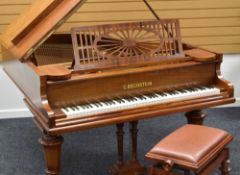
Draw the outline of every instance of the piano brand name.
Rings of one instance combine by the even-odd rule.
[[[123,85],[123,89],[126,90],[140,88],[148,87],[153,85],[153,82],[139,82],[137,83],[132,83]]]

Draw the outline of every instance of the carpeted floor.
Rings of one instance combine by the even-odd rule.
[[[109,126],[107,127],[94,129],[81,132],[68,134],[64,136],[65,140],[62,151],[62,175],[102,175],[107,174],[106,169],[112,165],[116,161],[115,128],[114,126]],[[42,150],[41,146],[36,143],[41,134],[30,118],[26,119],[22,119],[0,120],[0,175],[44,175],[44,164]],[[144,154],[156,143],[162,138],[182,125],[186,122],[182,114],[181,114],[141,121],[139,125],[139,157],[142,163],[147,164],[150,163],[144,159]],[[207,125],[224,129],[230,132],[235,136],[235,140],[230,144],[231,152],[231,161],[232,171],[231,175],[240,175],[240,169],[239,161],[240,157],[240,131],[240,108],[218,108],[214,109],[208,110],[209,116],[205,121],[206,126]],[[129,141],[128,134],[125,134],[125,150],[129,149],[128,142]],[[125,126],[126,132],[128,132],[128,125]],[[126,158],[129,156],[128,150],[126,153]]]

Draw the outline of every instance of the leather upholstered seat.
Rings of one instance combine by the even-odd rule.
[[[146,155],[147,158],[154,160],[158,162],[170,162],[179,166],[181,166],[187,169],[196,170],[200,170],[215,158],[219,153],[223,151],[226,146],[233,138],[230,134],[225,131],[218,129],[205,126],[196,125],[192,125],[188,124],[178,129],[174,132],[169,135],[153,147]]]

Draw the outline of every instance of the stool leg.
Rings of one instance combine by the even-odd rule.
[[[148,175],[184,175],[182,174],[178,174],[171,171],[172,167],[168,167],[167,169],[163,169],[165,168],[163,167],[167,165],[163,165],[160,163],[158,163],[148,168],[147,171]]]
[[[225,148],[227,153],[227,157],[226,158],[222,163],[220,169],[222,175],[230,175],[231,168],[230,167],[230,161],[229,157],[230,159],[229,148]]]

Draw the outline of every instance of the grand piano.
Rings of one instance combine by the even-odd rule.
[[[186,112],[188,123],[201,124],[207,115],[202,109],[234,102],[233,87],[229,82],[223,79],[220,70],[223,55],[183,43],[181,39],[179,19],[159,19],[152,21],[144,21],[93,26],[73,27],[68,34],[54,34],[58,27],[86,1],[80,0],[38,0],[14,22],[9,27],[1,36],[1,43],[4,48],[4,59],[8,60],[3,69],[24,94],[26,104],[35,117],[33,119],[44,135],[38,140],[44,148],[46,163],[46,175],[59,175],[60,171],[61,146],[63,142],[63,134],[109,125],[117,125],[117,143],[118,157],[117,164],[108,171],[112,174],[127,175],[143,174],[145,169],[139,162],[137,156],[137,124],[139,120],[162,116],[179,112]],[[131,126],[132,146],[132,159],[126,163],[123,158],[123,128],[125,122],[130,122]],[[150,10],[154,13],[147,1],[144,1]]]

